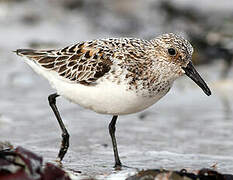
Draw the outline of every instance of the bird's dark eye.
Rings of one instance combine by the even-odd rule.
[[[168,51],[169,55],[173,56],[176,55],[176,50],[173,48],[169,48]]]

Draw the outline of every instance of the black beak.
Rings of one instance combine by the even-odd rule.
[[[195,69],[191,61],[190,61],[187,66],[188,67],[183,68],[185,67],[181,68],[185,71],[185,74],[193,80],[205,93],[205,94],[209,96],[210,94],[211,96],[211,92],[207,85],[196,70]]]

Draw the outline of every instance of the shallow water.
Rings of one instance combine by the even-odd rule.
[[[232,68],[227,79],[223,80],[219,78],[222,67],[222,62],[214,62],[214,63],[197,68],[212,89],[213,95],[208,98],[187,76],[176,81],[172,89],[160,102],[143,112],[126,116],[120,116],[117,125],[117,138],[120,156],[123,163],[134,168],[162,168],[179,170],[183,168],[197,169],[210,167],[217,162],[217,170],[223,173],[233,173],[233,121],[232,112],[233,99],[232,95],[233,89]],[[38,42],[43,47],[52,46],[60,47],[76,41],[119,35],[116,30],[113,34],[111,29],[93,31],[86,21],[86,16],[81,13],[74,17],[71,12],[63,15],[63,10],[55,9],[48,11],[45,7],[45,13],[41,14],[32,10],[33,1],[22,4],[0,4],[1,10],[0,19],[1,26],[0,31],[0,69],[1,75],[0,94],[1,98],[0,105],[0,141],[9,141],[16,146],[22,146],[36,152],[44,157],[44,161],[54,161],[60,147],[60,130],[47,101],[47,96],[55,92],[44,79],[35,74],[20,58],[10,52],[21,47],[27,47]],[[62,98],[58,98],[57,104],[71,137],[70,142],[70,149],[63,162],[65,169],[70,170],[72,174],[76,171],[82,171],[77,177],[92,176],[102,179],[106,178],[113,179],[121,176],[122,178],[137,170],[129,169],[116,173],[113,169],[113,155],[110,137],[107,128],[112,117],[105,115],[100,115],[68,102]],[[28,12],[35,15],[36,23],[32,25],[23,21]],[[150,37],[150,30],[143,36]],[[133,32],[140,37],[141,33]],[[37,6],[46,7],[42,3]],[[161,32],[158,28],[155,32]]]

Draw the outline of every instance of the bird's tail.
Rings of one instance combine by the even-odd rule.
[[[17,55],[22,56],[32,57],[39,56],[43,56],[47,54],[47,53],[48,52],[39,50],[27,49],[17,49],[18,50],[12,52],[15,52]]]

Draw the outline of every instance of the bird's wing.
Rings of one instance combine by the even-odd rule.
[[[96,42],[94,41],[90,41],[88,42],[83,42],[70,46],[64,48],[59,50],[40,50],[22,49],[18,49],[16,52],[18,55],[27,57],[28,59],[32,60],[43,68],[49,71],[55,71],[61,76],[71,81],[86,84],[92,83],[109,72],[113,63],[114,53],[109,49],[105,49]]]

